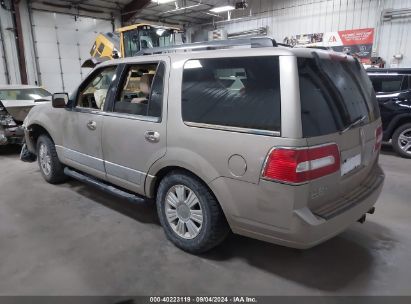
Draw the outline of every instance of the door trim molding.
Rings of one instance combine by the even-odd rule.
[[[62,150],[63,154],[64,157],[70,160],[86,166],[99,171],[104,172],[105,172],[104,163],[102,159],[91,156],[71,149],[61,146],[57,145],[55,146],[59,148]]]
[[[143,180],[146,173],[120,165],[108,161],[104,161],[107,176],[108,175],[110,175],[121,179],[126,181],[137,185],[141,185]]]
[[[106,174],[123,180],[130,183],[138,185],[142,184],[147,173],[137,170],[133,169],[98,158],[64,147],[60,145],[55,146],[62,151],[63,157],[69,160],[88,167]]]

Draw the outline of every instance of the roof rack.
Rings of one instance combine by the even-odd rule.
[[[137,56],[144,55],[148,55],[170,53],[176,53],[180,51],[182,52],[211,50],[224,49],[232,48],[240,46],[250,46],[251,48],[274,47],[278,46],[277,42],[273,39],[268,37],[257,37],[253,38],[242,38],[238,39],[218,40],[211,41],[177,45],[175,45],[164,47],[160,47],[150,48],[144,49],[135,54]]]

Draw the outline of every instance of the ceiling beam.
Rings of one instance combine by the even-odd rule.
[[[125,5],[122,11],[122,23],[128,22],[131,18],[132,19],[136,12],[140,11],[142,9],[146,6],[152,1],[149,0],[133,0],[131,1]]]

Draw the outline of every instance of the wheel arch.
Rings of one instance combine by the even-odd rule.
[[[191,170],[183,166],[179,165],[168,165],[164,167],[163,167],[156,172],[152,175],[150,176],[150,180],[146,179],[146,190],[147,196],[151,198],[155,198],[158,187],[162,179],[168,174],[173,171],[179,170],[195,177],[201,181],[211,192],[215,196],[212,190],[208,185],[203,178],[198,175]]]
[[[411,113],[406,113],[408,114],[402,114],[395,117],[390,123],[387,130],[387,136],[383,139],[387,140],[391,139],[396,129],[403,125],[407,123],[411,123]]]
[[[31,152],[36,153],[37,139],[42,135],[47,135],[53,142],[54,143],[53,137],[52,137],[50,132],[42,125],[38,123],[34,123],[27,127],[28,133],[28,137],[26,137],[27,144],[29,149]]]
[[[206,178],[197,174],[192,170],[183,165],[179,164],[171,164],[163,167],[151,175],[147,176],[145,184],[145,190],[146,196],[155,200],[158,187],[162,179],[168,174],[173,171],[178,170],[185,172],[190,175],[198,179],[210,192],[214,197],[223,211],[223,212],[226,217],[226,211],[223,205],[218,198],[218,196],[212,188],[209,183],[206,182]]]

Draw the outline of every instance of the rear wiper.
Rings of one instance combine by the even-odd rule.
[[[344,133],[354,127],[358,125],[363,122],[366,118],[366,115],[363,115],[361,116],[356,119],[344,129],[341,132],[340,130],[340,134]]]

